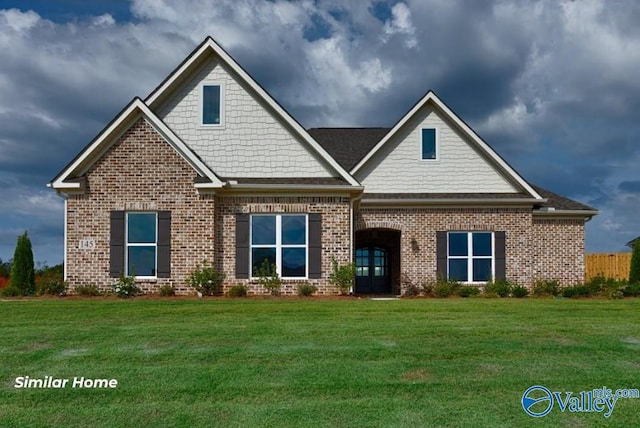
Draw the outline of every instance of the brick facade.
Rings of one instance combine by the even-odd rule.
[[[506,276],[509,281],[531,287],[536,279],[555,279],[566,285],[578,283],[584,280],[584,222],[580,219],[541,219],[533,216],[531,208],[362,208],[356,215],[355,230],[363,230],[369,228],[390,229],[400,231],[401,236],[400,273],[416,284],[436,280],[436,231],[505,231]],[[401,284],[393,284],[393,289],[399,289]]]
[[[140,211],[156,211],[167,210],[172,212],[171,243],[171,278],[159,278],[155,280],[144,280],[138,284],[144,291],[151,292],[166,284],[174,285],[176,291],[185,293],[193,291],[184,284],[189,271],[204,259],[214,260],[215,222],[215,199],[208,195],[198,195],[193,186],[196,173],[144,119],[140,119],[123,134],[87,173],[87,189],[83,195],[71,195],[67,201],[67,279],[71,288],[80,285],[95,285],[104,290],[111,289],[115,279],[109,276],[110,232],[110,210]],[[77,244],[83,239],[93,239],[96,246],[92,249],[80,249]]]
[[[322,279],[308,281],[318,286],[320,294],[331,294],[337,292],[328,282],[332,258],[346,264],[350,258],[350,205],[348,196],[227,196],[199,195],[193,186],[196,173],[144,119],[140,119],[121,137],[111,147],[87,173],[87,184],[85,194],[69,196],[67,203],[67,278],[71,289],[79,285],[95,285],[104,290],[110,290],[115,280],[109,274],[110,211],[114,210],[135,211],[171,211],[171,277],[139,281],[138,285],[146,292],[156,292],[161,285],[173,285],[178,293],[194,293],[193,289],[185,284],[187,276],[203,260],[211,261],[226,274],[225,288],[240,283],[247,284],[250,293],[263,293],[256,280],[235,280],[235,213],[322,213]],[[284,280],[283,293],[294,294],[300,281]],[[79,249],[79,241],[92,239],[96,246],[91,249]]]

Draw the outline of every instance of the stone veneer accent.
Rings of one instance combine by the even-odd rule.
[[[533,217],[531,208],[363,208],[356,214],[355,229],[379,228],[399,230],[401,234],[400,272],[413,282],[419,284],[436,279],[436,231],[506,231],[506,271],[507,279],[530,288],[537,279],[556,279],[565,285],[581,282],[584,278],[584,222],[579,219],[552,220]],[[558,240],[566,242],[572,245],[558,245]],[[394,289],[398,288],[400,284],[394,284]]]

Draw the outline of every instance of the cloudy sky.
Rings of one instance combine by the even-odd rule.
[[[0,259],[11,259],[18,234],[28,229],[37,261],[58,264],[63,258],[63,201],[45,186],[134,96],[146,97],[207,35],[211,35],[304,126],[391,126],[430,88],[530,182],[590,205],[602,212],[587,225],[587,252],[620,252],[626,242],[640,233],[640,1],[458,1],[448,0],[360,1],[328,0],[306,1],[192,0],[110,0],[0,0]]]

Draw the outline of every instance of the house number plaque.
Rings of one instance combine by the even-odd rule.
[[[78,248],[81,250],[94,250],[95,248],[95,239],[93,238],[85,238],[79,240]]]

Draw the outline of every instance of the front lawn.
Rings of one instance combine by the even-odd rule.
[[[145,298],[124,300],[96,299],[26,299],[0,302],[0,426],[110,426],[338,427],[427,426],[635,426],[640,419],[640,399],[619,399],[609,419],[600,412],[561,412],[556,405],[547,416],[535,419],[524,412],[520,399],[528,387],[539,384],[553,391],[590,391],[597,388],[640,388],[640,300],[476,299],[423,299],[383,301],[364,299],[182,299],[156,300]],[[14,388],[18,377],[71,379],[65,388]],[[72,388],[73,378],[118,380],[114,389]]]

